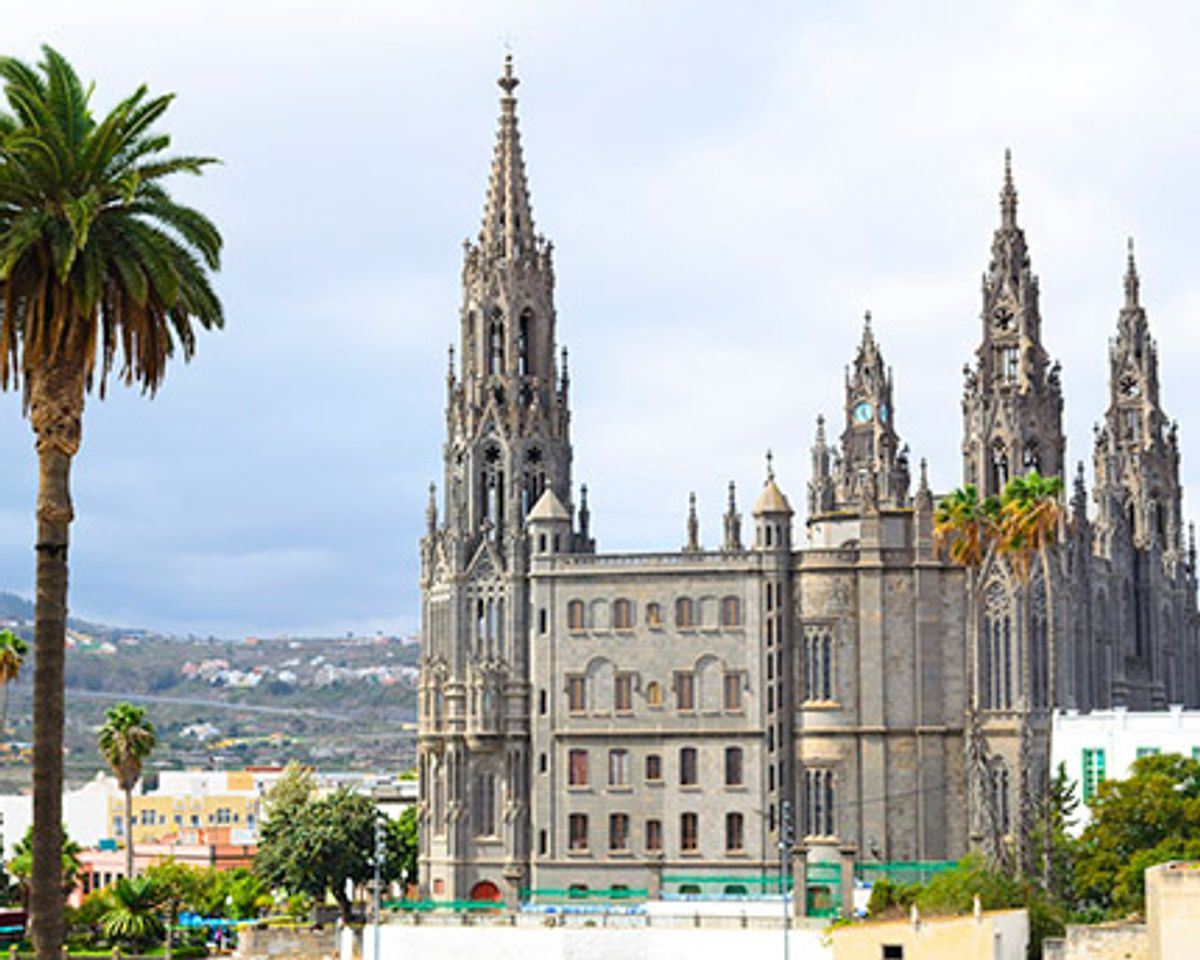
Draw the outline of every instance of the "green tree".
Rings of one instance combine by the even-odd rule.
[[[1060,764],[1047,789],[1039,799],[1035,829],[1042,842],[1038,870],[1043,882],[1043,887],[1052,901],[1069,913],[1076,905],[1075,886],[1075,864],[1078,842],[1071,832],[1079,804],[1074,782],[1069,779],[1064,764]]]
[[[0,709],[0,738],[3,737],[6,725],[10,686],[17,678],[28,652],[28,646],[24,641],[9,630],[0,630],[0,683],[4,688],[3,700]]]
[[[44,46],[42,62],[34,67],[12,57],[0,59],[0,77],[10,113],[0,113],[0,386],[21,385],[36,442],[39,476],[37,501],[34,714],[34,840],[31,904],[33,936],[39,960],[59,960],[63,931],[61,886],[64,677],[69,529],[74,514],[69,489],[71,463],[80,445],[85,394],[97,383],[102,396],[107,376],[117,364],[119,379],[152,395],[163,380],[169,358],[179,352],[186,360],[194,351],[197,327],[220,328],[223,312],[208,277],[219,265],[221,236],[206,216],[171,199],[163,181],[177,173],[199,174],[211,159],[166,154],[171,139],[153,128],[171,104],[171,95],[151,97],[143,85],[101,118],[91,108],[92,93],[61,54]]]
[[[152,879],[146,876],[135,877],[120,877],[107,890],[109,900],[108,908],[102,916],[101,925],[106,938],[128,944],[135,953],[141,953],[162,936],[163,925],[158,913],[161,905],[162,893]]]
[[[98,745],[100,753],[112,769],[125,796],[126,830],[126,877],[134,878],[134,830],[135,820],[132,802],[132,790],[142,775],[143,763],[157,743],[154,726],[147,718],[145,709],[126,701],[107,709],[105,722],[98,733]]]
[[[34,827],[30,826],[21,840],[14,845],[14,855],[8,866],[8,870],[18,884],[22,903],[28,906],[31,899],[31,884],[33,869]],[[81,867],[78,857],[82,848],[68,836],[64,826],[62,831],[63,839],[60,872],[61,879],[59,891],[60,899],[63,903],[74,889]]]
[[[327,796],[309,800],[290,812],[286,821],[279,810],[271,813],[261,832],[258,852],[255,859],[255,869],[271,886],[282,888],[290,893],[305,893],[320,901],[330,894],[337,903],[343,922],[351,920],[351,903],[346,891],[347,880],[354,884],[364,883],[373,877],[376,820],[379,814],[372,799],[340,788]]]
[[[200,870],[180,863],[173,858],[168,858],[148,868],[145,875],[158,890],[160,903],[166,914],[165,954],[169,958],[173,955],[174,931],[181,910],[194,905],[200,889]]]
[[[1075,876],[1081,908],[1102,911],[1112,918],[1140,912],[1144,902],[1144,872],[1147,867],[1174,859],[1200,860],[1200,761],[1173,754],[1142,757],[1134,762],[1132,775],[1124,780],[1105,780],[1090,803],[1092,818],[1080,838]]]
[[[418,881],[418,856],[419,848],[417,810],[413,804],[405,808],[396,819],[387,819],[386,828],[386,855],[384,863],[383,877],[386,882],[399,882],[403,888]]]

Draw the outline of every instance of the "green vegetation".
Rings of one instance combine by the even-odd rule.
[[[291,895],[304,894],[319,902],[330,896],[336,901],[343,922],[351,921],[351,903],[346,891],[347,881],[362,885],[373,878],[377,828],[382,831],[383,858],[380,872],[384,883],[415,876],[415,817],[391,825],[370,798],[341,788],[324,797],[316,797],[309,774],[293,765],[268,794],[267,818],[261,830],[254,871],[271,886],[285,890]]]
[[[28,647],[24,640],[14,634],[9,630],[0,630],[0,684],[4,686],[2,706],[0,710],[0,740],[3,740],[7,721],[7,715],[10,686],[18,677],[28,651]]]

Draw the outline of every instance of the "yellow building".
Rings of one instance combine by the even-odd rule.
[[[1025,960],[1029,932],[1028,917],[1026,910],[990,911],[975,910],[975,915],[922,917],[915,910],[909,919],[890,921],[867,921],[836,928],[831,933],[833,960],[996,960]]]
[[[148,843],[255,843],[262,814],[262,796],[281,773],[276,769],[252,769],[214,772],[200,771],[163,772],[157,789],[150,793],[132,796],[132,817],[127,816],[124,795],[109,796],[108,804],[109,836],[123,844],[131,824],[134,844]]]

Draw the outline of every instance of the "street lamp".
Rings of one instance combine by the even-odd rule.
[[[789,960],[789,949],[790,905],[789,888],[791,854],[795,841],[795,835],[792,805],[791,801],[785,799],[781,803],[779,845],[780,855],[780,889],[783,908],[784,960]]]

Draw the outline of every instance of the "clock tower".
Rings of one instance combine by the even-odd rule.
[[[886,366],[874,337],[869,312],[865,316],[862,337],[854,363],[846,371],[845,394],[845,422],[839,450],[830,451],[825,442],[823,421],[819,422],[817,440],[813,450],[813,478],[810,482],[809,511],[811,521],[824,514],[904,507],[908,505],[909,471],[907,447],[901,445],[894,426],[892,371]]]
[[[964,426],[963,442],[964,482],[976,486],[982,496],[999,495],[1009,479],[1035,469],[1044,476],[1062,476],[1064,459],[1060,370],[1057,362],[1052,363],[1041,341],[1038,278],[1034,275],[1023,230],[1016,224],[1017,196],[1012,177],[1010,156],[1006,151],[1004,183],[1001,193],[1001,224],[994,234],[991,258],[982,282],[981,339],[974,368],[966,366],[963,402]]]

